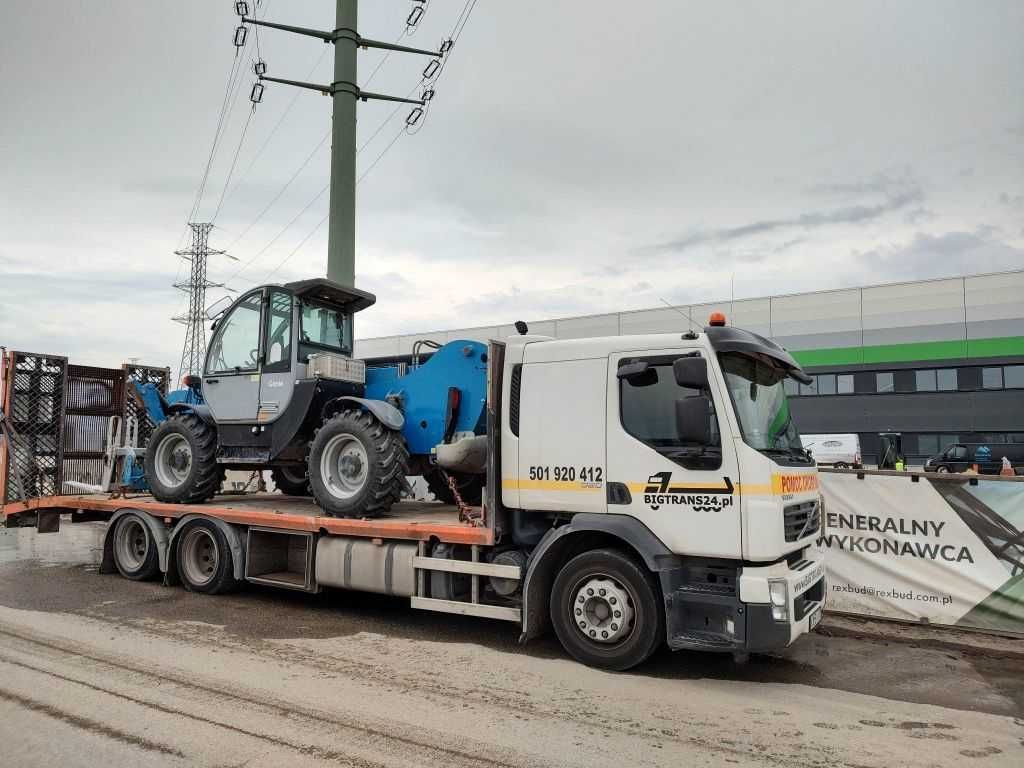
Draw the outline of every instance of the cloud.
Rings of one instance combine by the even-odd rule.
[[[974,232],[952,231],[938,235],[919,233],[908,243],[891,245],[864,252],[854,251],[851,255],[858,265],[869,270],[876,270],[891,279],[914,279],[1019,269],[1024,262],[1024,250],[993,238],[991,229],[983,227]]]
[[[812,211],[794,216],[761,220],[736,226],[695,232],[678,238],[655,244],[641,247],[638,251],[642,253],[654,254],[677,253],[700,245],[729,243],[760,235],[764,235],[797,228],[806,232],[836,225],[864,224],[922,201],[924,196],[922,190],[915,185],[908,188],[888,192],[885,200],[875,203],[865,203],[824,210]],[[832,185],[833,189],[841,189],[850,193],[859,188],[851,185]]]

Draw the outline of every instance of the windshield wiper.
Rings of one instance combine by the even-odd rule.
[[[804,449],[800,449],[793,447],[787,448],[766,448],[760,449],[762,453],[777,455],[781,455],[790,456],[811,463],[812,459],[809,453]]]

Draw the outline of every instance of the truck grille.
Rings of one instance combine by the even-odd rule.
[[[784,536],[786,542],[794,542],[807,535],[818,530],[820,523],[820,509],[817,499],[806,502],[787,506],[784,510]]]

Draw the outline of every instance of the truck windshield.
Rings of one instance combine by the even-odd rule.
[[[802,447],[800,437],[791,417],[784,387],[787,372],[761,359],[740,353],[730,352],[718,355],[745,442],[756,450],[769,454],[785,455],[792,461],[811,463]]]
[[[351,354],[352,347],[350,315],[339,309],[304,302],[301,306],[301,343],[344,353]]]

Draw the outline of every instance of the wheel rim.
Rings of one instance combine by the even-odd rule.
[[[603,574],[597,574],[583,578],[572,591],[572,601],[568,607],[570,618],[579,632],[590,641],[608,645],[621,643],[631,635],[635,625],[635,601],[626,586]]]
[[[936,472],[941,473],[946,473],[949,471],[947,467],[943,466],[939,466],[938,468],[937,466]]]
[[[146,561],[149,550],[149,538],[148,533],[140,520],[133,518],[129,518],[120,522],[117,528],[115,539],[115,551],[117,560],[127,571],[138,571]]]
[[[181,551],[180,564],[184,575],[188,582],[197,586],[204,586],[214,579],[219,565],[219,549],[213,535],[204,528],[195,527],[188,531],[181,543]]]
[[[344,432],[330,439],[324,449],[320,462],[320,471],[325,486],[334,497],[340,499],[350,499],[359,493],[367,482],[369,461],[367,452],[361,441],[353,435]]]
[[[192,450],[186,438],[179,434],[170,434],[159,443],[154,461],[155,472],[160,483],[166,487],[173,488],[179,487],[187,481],[192,469]]]

